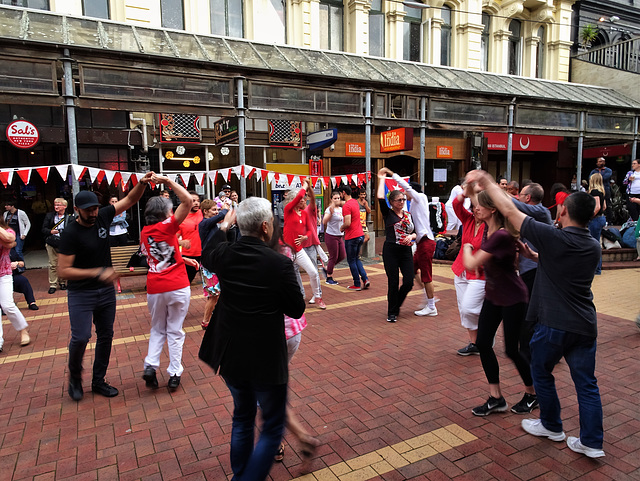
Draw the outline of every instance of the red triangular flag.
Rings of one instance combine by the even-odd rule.
[[[31,169],[25,169],[21,170],[18,170],[17,173],[26,186],[29,182],[29,178],[31,173]]]
[[[290,186],[292,185],[294,181],[295,175],[291,174],[287,174],[287,179]]]
[[[49,167],[40,167],[42,168],[37,168],[35,169],[45,183],[47,183],[48,178],[49,174]]]
[[[318,181],[318,177],[316,176],[311,176],[311,187],[314,189]]]
[[[7,187],[9,175],[9,172],[7,171],[0,171],[0,181],[3,183],[4,187]]]
[[[261,173],[261,178],[263,181],[267,179],[267,176],[269,171],[264,169],[260,169]]]
[[[96,176],[96,178],[95,180],[97,181],[98,185],[102,182],[106,175],[104,170],[100,170]]]

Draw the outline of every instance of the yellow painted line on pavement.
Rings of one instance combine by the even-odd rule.
[[[351,459],[296,478],[292,481],[365,481],[428,458],[434,455],[475,440],[478,438],[455,423],[447,426],[378,450]]]

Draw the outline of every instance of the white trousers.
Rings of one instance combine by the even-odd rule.
[[[0,306],[10,321],[16,331],[20,331],[28,327],[27,321],[15,304],[13,296],[13,279],[12,275],[0,276]],[[4,344],[2,324],[0,316],[0,347]]]
[[[485,295],[485,285],[486,281],[482,280],[467,280],[465,271],[461,276],[455,276],[454,283],[456,291],[458,307],[462,326],[468,329],[474,330],[478,330],[478,320],[482,307]]]
[[[173,291],[156,294],[147,294],[148,304],[151,316],[151,327],[149,341],[148,353],[144,361],[144,367],[150,366],[157,370],[160,364],[160,357],[165,341],[167,342],[170,362],[167,371],[170,376],[176,375],[180,377],[184,369],[181,362],[185,333],[182,328],[184,320],[189,308],[191,291],[190,286]]]
[[[295,263],[300,267],[306,271],[310,278],[310,282],[312,290],[314,297],[322,298],[322,294],[320,280],[316,263],[315,259],[312,261],[306,253],[304,248],[295,254]]]

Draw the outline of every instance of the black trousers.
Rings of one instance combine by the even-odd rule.
[[[16,292],[24,294],[27,304],[31,304],[35,302],[35,299],[32,287],[28,279],[21,274],[13,274],[13,283],[14,285],[13,289],[15,293]]]
[[[640,216],[640,204],[635,203],[628,200],[627,203],[627,207],[629,214],[632,219],[632,220],[637,221]],[[640,194],[628,194],[628,199],[635,198],[639,198]]]
[[[399,315],[400,308],[406,297],[413,287],[414,272],[412,251],[410,246],[403,246],[395,243],[385,242],[383,248],[383,258],[385,271],[388,279],[388,315]],[[403,279],[402,286],[399,285],[399,271],[402,272]]]
[[[491,384],[499,384],[499,365],[492,346],[495,335],[501,322],[503,323],[505,350],[506,355],[514,362],[525,386],[532,386],[533,382],[529,363],[520,355],[519,346],[521,328],[526,312],[527,304],[523,302],[508,306],[496,306],[485,298],[479,318],[476,344],[479,350],[482,364],[487,380]]]

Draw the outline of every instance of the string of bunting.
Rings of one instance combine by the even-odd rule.
[[[104,179],[109,184],[126,190],[130,181],[134,187],[145,174],[139,173],[102,169],[73,164],[61,164],[61,165],[6,169],[0,169],[0,182],[6,187],[12,184],[16,174],[25,185],[30,183],[34,170],[46,184],[49,180],[52,169],[57,172],[62,180],[66,180],[69,169],[76,180],[83,179],[87,174],[91,183],[96,182],[100,184]],[[320,180],[324,189],[331,185],[333,189],[341,183],[346,184],[352,183],[359,186],[371,181],[371,171],[335,176],[309,176],[277,172],[246,165],[238,165],[231,167],[209,171],[207,177],[216,185],[218,175],[227,183],[232,173],[238,177],[248,179],[254,178],[258,182],[262,181],[277,182],[286,179],[289,185],[294,185],[307,179],[314,188]],[[188,172],[184,173],[171,173],[165,174],[175,181],[178,176],[184,185],[188,185],[191,176],[193,175],[198,186],[204,184],[206,172]]]

